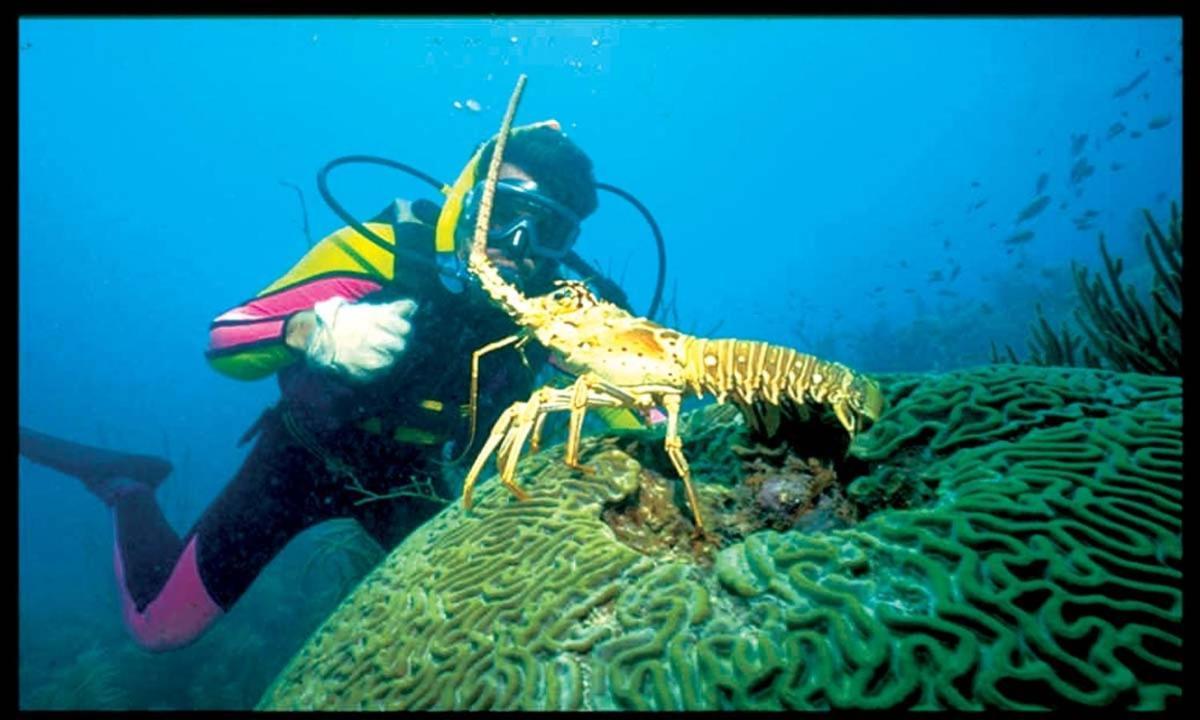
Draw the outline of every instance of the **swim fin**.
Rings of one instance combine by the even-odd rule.
[[[169,461],[154,456],[125,453],[88,446],[58,438],[20,426],[19,454],[34,462],[78,478],[95,494],[110,505],[121,491],[121,486],[130,481],[157,488],[174,468]]]

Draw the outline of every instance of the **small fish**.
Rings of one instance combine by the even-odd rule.
[[[1140,96],[1143,101],[1148,101],[1150,98],[1150,94],[1148,91],[1144,92],[1143,92],[1141,96]]]
[[[1088,137],[1088,133],[1084,133],[1078,136],[1072,134],[1072,140],[1070,152],[1071,156],[1076,156],[1085,148]]]
[[[996,222],[992,222],[988,225],[989,229],[993,229],[997,227],[998,223]]]
[[[1092,175],[1095,169],[1088,161],[1086,157],[1082,157],[1073,165],[1070,176],[1071,183],[1076,185]]]
[[[1040,156],[1044,153],[1042,148],[1038,148],[1035,153],[1036,156]]]
[[[1018,261],[1019,262],[1015,265],[1015,269],[1023,269],[1026,265],[1024,259],[1022,259]]]
[[[1138,47],[1135,51],[1135,58],[1140,58],[1141,49],[1139,48]]]
[[[872,293],[878,293],[883,291],[884,290],[884,286],[880,285],[878,285],[873,288]]]
[[[1155,198],[1156,202],[1160,203],[1166,200],[1168,194],[1164,191],[1160,191]]]
[[[1107,138],[1110,140],[1116,137],[1125,131],[1126,128],[1124,124],[1120,122],[1116,122],[1111,125],[1107,132]]]
[[[1154,130],[1163,128],[1170,124],[1172,118],[1168,115],[1161,116],[1157,116],[1151,119],[1147,126],[1147,130]]]
[[[931,227],[938,227],[942,225],[944,221],[945,220],[939,219],[935,219],[930,223]]]
[[[908,268],[908,262],[905,260],[901,260],[899,264],[901,268]]]
[[[1091,230],[1095,227],[1087,222],[1083,224],[1077,224],[1076,227],[1077,231],[1084,232]]]
[[[1031,230],[1025,230],[1011,236],[1004,241],[1005,244],[1010,245],[1018,245],[1026,243],[1033,239],[1035,233]]]
[[[1129,83],[1116,89],[1113,94],[1114,98],[1123,96],[1129,93],[1143,81],[1144,81],[1149,74],[1150,70],[1145,70],[1137,76]]]
[[[1060,203],[1059,208],[1061,210],[1066,210],[1069,204],[1068,201],[1065,200]]]
[[[1046,187],[1048,183],[1049,177],[1048,173],[1044,172],[1039,175],[1034,193],[1040,195]]]
[[[949,249],[951,244],[950,238],[945,238],[943,241],[943,249]]]
[[[1125,167],[1123,163],[1117,162],[1111,162],[1110,169],[1115,172],[1115,171],[1119,171]]]
[[[1053,268],[1043,268],[1038,272],[1043,278],[1052,279],[1057,275],[1057,271]]]
[[[956,264],[953,268],[951,273],[948,279],[949,281],[953,281],[959,275],[962,267]]]
[[[1130,138],[1133,139],[1138,139],[1142,137],[1142,132],[1134,130],[1130,132]]]
[[[983,207],[987,204],[989,200],[987,197],[975,203],[974,209],[979,209]]]
[[[1011,255],[1014,251],[1015,248],[1011,247],[1010,247],[1006,249],[1006,253],[1007,255]]]
[[[905,288],[903,292],[906,294],[911,294],[915,293],[915,289],[913,288]]]
[[[935,270],[930,272],[927,282],[931,283],[938,282],[942,281],[943,275],[941,270]]]
[[[1121,114],[1122,117],[1128,118],[1128,111],[1122,111]]]
[[[1166,54],[1163,58],[1163,62],[1169,63],[1173,62],[1173,56],[1170,54]]]
[[[980,312],[983,314],[988,315],[992,314],[994,311],[991,305],[985,302],[981,304],[980,308]]]
[[[1088,218],[1093,218],[1099,216],[1099,211],[1092,209],[1086,209],[1083,214],[1083,217]]]
[[[944,288],[937,291],[938,296],[942,296],[953,297],[959,294],[955,291],[948,288]]]
[[[972,188],[976,188],[980,187],[980,182],[977,180],[972,180],[970,184]]]
[[[1019,224],[1036,216],[1042,212],[1051,202],[1049,196],[1043,195],[1036,199],[1022,210],[1016,219],[1016,223]]]

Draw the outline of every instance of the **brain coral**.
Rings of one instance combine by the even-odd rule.
[[[760,530],[729,542],[706,563],[672,549],[635,551],[604,521],[605,509],[629,500],[666,470],[609,442],[589,441],[590,476],[564,468],[553,449],[523,460],[521,477],[534,499],[520,504],[494,482],[483,484],[475,510],[450,507],[407,539],[352,593],[280,675],[261,701],[261,708],[349,709],[504,708],[530,709],[1033,708],[1093,706],[1151,709],[1169,706],[1182,695],[1181,380],[1083,369],[994,366],[940,375],[883,377],[890,406],[878,423],[851,446],[862,467],[845,491],[860,507],[856,525],[818,532]],[[689,456],[705,456],[705,419],[714,409],[694,412],[684,443]],[[728,445],[727,425],[715,436]]]

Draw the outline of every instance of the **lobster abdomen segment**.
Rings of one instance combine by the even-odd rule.
[[[810,402],[833,405],[841,419],[844,413],[851,412],[848,418],[856,423],[855,416],[863,414],[872,419],[877,419],[882,405],[878,387],[871,381],[839,363],[828,361],[785,347],[762,342],[732,339],[710,340],[695,338],[686,349],[688,382],[696,394],[711,393],[722,403],[729,397],[743,407],[762,401],[771,405],[779,405],[783,397],[798,405]]]

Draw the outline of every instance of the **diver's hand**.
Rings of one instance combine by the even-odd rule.
[[[351,303],[339,295],[316,304],[313,309],[315,322],[304,351],[311,365],[334,370],[354,380],[361,381],[372,380],[390,367],[406,346],[406,338],[412,327],[407,319],[416,309],[416,303],[410,300],[400,300],[385,304]]]

